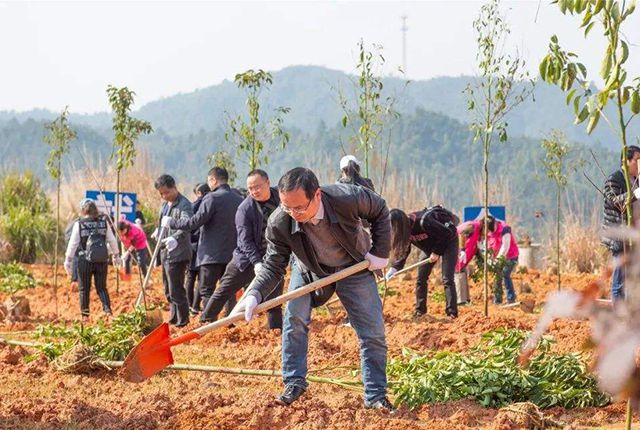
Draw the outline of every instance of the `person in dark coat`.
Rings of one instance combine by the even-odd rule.
[[[164,202],[160,211],[161,227],[167,232],[161,240],[160,260],[162,265],[163,283],[166,297],[170,305],[170,316],[169,323],[181,328],[189,323],[189,310],[184,283],[185,273],[191,258],[190,231],[185,231],[168,226],[168,220],[184,222],[190,219],[192,215],[192,206],[188,199],[177,190],[174,178],[169,175],[165,174],[159,177],[154,184]]]
[[[191,232],[190,238],[192,251],[192,256],[190,265],[186,275],[185,286],[188,301],[190,308],[190,313],[193,315],[197,315],[201,309],[201,300],[199,292],[199,288],[195,288],[195,284],[198,277],[198,267],[196,266],[197,248],[200,235],[199,236],[200,229],[196,229]],[[208,184],[204,183],[198,183],[193,190],[196,199],[192,204],[193,213],[196,214],[201,204],[203,198],[210,190]]]
[[[237,238],[235,223],[235,217],[236,211],[243,199],[240,195],[233,191],[228,184],[228,173],[225,168],[215,167],[209,171],[207,180],[211,191],[203,199],[197,213],[190,217],[178,220],[167,218],[162,220],[162,225],[187,232],[200,228],[200,234],[196,256],[196,266],[199,270],[199,291],[205,308],[225,270],[227,264],[231,261]]]
[[[258,304],[271,294],[284,275],[293,254],[297,263],[292,265],[289,290],[293,291],[305,285],[300,268],[319,277],[324,277],[365,260],[370,263],[367,269],[336,282],[336,293],[344,306],[359,340],[365,407],[393,413],[394,408],[386,396],[387,381],[386,374],[387,351],[381,302],[373,272],[383,269],[387,265],[390,245],[389,211],[383,198],[364,187],[342,184],[331,185],[320,187],[316,176],[311,170],[300,167],[288,171],[279,181],[278,188],[281,204],[269,218],[266,233],[267,251],[262,264],[244,297],[232,312],[244,312],[245,318],[250,321]],[[306,381],[309,325],[311,320],[311,296],[306,294],[287,303],[283,324],[282,347],[282,371],[285,390],[275,399],[278,404],[289,405],[303,395],[307,387]],[[371,238],[362,225],[363,219],[371,223]]]
[[[619,168],[606,179],[604,186],[604,200],[603,235],[602,242],[608,249],[611,253],[613,258],[621,256],[624,252],[624,243],[619,240],[607,237],[606,232],[607,228],[612,227],[617,227],[627,222],[626,207],[626,203],[628,196],[627,188],[624,177],[623,169]],[[640,147],[632,145],[627,148],[628,169],[632,187],[632,193],[631,197],[632,203],[640,198],[640,188],[638,188],[638,162],[640,159]],[[624,285],[624,272],[622,267],[618,267],[614,271],[612,277],[611,296],[614,302],[625,298]]]
[[[445,311],[447,316],[454,318],[458,317],[457,296],[455,287],[454,276],[458,253],[457,217],[441,206],[437,206],[408,214],[399,209],[390,210],[391,231],[392,264],[386,275],[387,280],[391,279],[395,273],[403,268],[410,253],[412,245],[421,250],[420,261],[428,259],[428,263],[419,267],[415,291],[416,300],[415,315],[419,317],[427,313],[427,285],[430,274],[435,264],[442,258],[442,280],[445,288],[446,306]]]
[[[242,202],[238,208],[235,219],[237,234],[237,245],[234,251],[232,260],[226,267],[225,272],[218,287],[209,301],[201,319],[204,323],[216,320],[224,304],[241,289],[247,287],[260,269],[267,247],[265,234],[268,219],[278,206],[280,202],[277,188],[271,188],[268,174],[263,170],[257,169],[250,172],[247,177],[247,188],[249,195]],[[270,329],[282,329],[282,315],[281,306],[268,311],[268,324]],[[282,281],[267,299],[277,296],[282,294]]]
[[[337,181],[339,183],[343,183],[362,186],[371,190],[375,191],[374,185],[371,179],[362,177],[360,173],[360,164],[356,157],[352,155],[346,155],[340,159],[340,164],[341,175]]]

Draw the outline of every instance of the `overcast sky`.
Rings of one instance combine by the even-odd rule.
[[[349,72],[354,70],[356,43],[360,38],[383,45],[388,64],[387,73],[393,73],[402,63],[401,15],[407,15],[407,73],[412,80],[474,73],[476,45],[471,25],[483,2],[448,0],[416,2],[161,2],[151,1],[129,2],[0,2],[0,110],[25,110],[41,107],[58,110],[68,104],[73,112],[91,112],[107,110],[105,91],[108,84],[126,85],[138,92],[137,105],[163,97],[216,84],[247,68],[262,68],[273,71],[292,65],[320,65]],[[534,69],[546,52],[550,35],[557,33],[562,45],[578,54],[590,70],[597,72],[604,45],[599,29],[594,29],[586,42],[575,18],[563,15],[547,0],[521,0],[503,2],[512,31],[511,43],[521,51]],[[640,14],[637,10],[626,28],[626,35],[632,46],[630,76],[640,76]]]

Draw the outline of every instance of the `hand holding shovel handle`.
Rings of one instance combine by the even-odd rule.
[[[132,349],[125,360],[121,373],[124,379],[130,382],[141,382],[159,372],[168,366],[174,363],[171,347],[199,338],[215,329],[227,326],[244,319],[244,313],[236,313],[225,318],[208,324],[174,338],[169,337],[169,325],[165,322],[143,339],[137,346]],[[364,270],[368,269],[370,263],[366,260],[316,281],[263,303],[256,307],[254,314],[262,313],[286,302],[297,298]]]

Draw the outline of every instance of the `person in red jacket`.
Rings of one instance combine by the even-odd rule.
[[[503,221],[495,219],[491,214],[488,218],[488,238],[489,258],[497,260],[503,260],[502,276],[497,276],[494,285],[494,296],[493,300],[495,304],[501,304],[503,300],[503,291],[502,284],[503,278],[508,303],[515,303],[516,295],[511,276],[513,270],[517,264],[519,251],[515,237],[510,226]],[[478,252],[479,245],[483,242],[483,226],[485,222],[481,219],[465,222],[459,226],[458,230],[461,240],[461,251],[458,258],[457,271],[462,270]]]
[[[147,239],[143,230],[137,225],[126,220],[123,220],[118,223],[118,230],[119,236],[126,250],[122,259],[127,263],[127,273],[130,273],[130,261],[129,256],[134,256],[136,261],[143,276],[146,276],[150,258],[147,248]]]

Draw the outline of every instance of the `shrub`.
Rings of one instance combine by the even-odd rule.
[[[55,232],[55,222],[52,216],[49,201],[42,189],[39,182],[30,171],[20,175],[6,175],[0,185],[0,229],[5,239],[12,247],[12,259],[22,262],[31,263],[35,262],[38,252],[44,250],[52,245]]]
[[[10,263],[6,264],[0,264],[0,292],[6,293],[12,295],[21,290],[30,288],[34,288],[37,284],[35,279],[31,273],[18,263]]]

